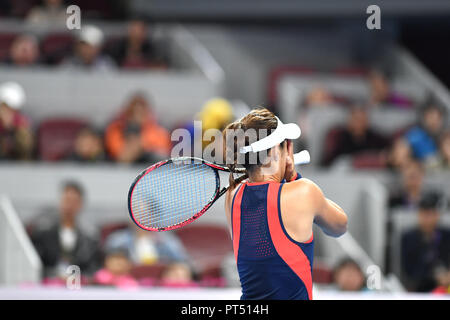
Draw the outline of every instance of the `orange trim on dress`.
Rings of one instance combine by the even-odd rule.
[[[273,181],[269,181],[253,182],[249,182],[248,181],[244,182],[246,185],[253,186],[266,184],[273,183],[279,183],[281,182]]]
[[[245,184],[242,184],[241,186],[235,195],[233,202],[231,215],[232,219],[231,224],[232,222],[232,235],[233,249],[236,260],[237,262],[239,247],[241,219],[241,205],[243,194],[243,192],[245,188]]]
[[[303,282],[307,290],[309,299],[312,300],[312,279],[311,268],[309,260],[301,248],[290,240],[286,236],[282,228],[280,218],[279,220],[278,195],[280,185],[270,184],[268,188],[267,201],[267,215],[270,234],[274,245],[277,252],[280,256]]]

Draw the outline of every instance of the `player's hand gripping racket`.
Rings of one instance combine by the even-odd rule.
[[[130,187],[128,195],[128,208],[131,218],[139,227],[151,231],[165,231],[175,229],[194,221],[210,208],[214,202],[228,190],[229,186],[220,189],[220,182],[219,171],[231,172],[228,167],[215,164],[202,159],[190,157],[178,157],[159,162],[149,167],[139,174]],[[305,150],[294,155],[294,164],[305,164],[310,162],[309,152]],[[245,174],[236,179],[237,184],[248,177]],[[245,173],[245,169],[237,168],[234,173]]]

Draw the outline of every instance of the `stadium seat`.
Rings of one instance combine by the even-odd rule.
[[[112,1],[104,0],[90,1],[92,0],[74,0],[70,3],[77,5],[81,8],[83,8],[83,16],[93,19],[104,18],[110,18],[113,14],[112,6]]]
[[[2,61],[6,59],[8,57],[9,53],[9,49],[11,45],[15,38],[16,38],[17,34],[13,33],[0,33],[0,61]]]
[[[213,279],[220,278],[222,274],[221,268],[218,266],[213,266],[205,269],[203,271],[200,275],[201,279]]]
[[[343,68],[338,68],[334,70],[334,73],[340,76],[357,76],[362,77],[367,76],[368,72],[369,71],[364,68],[354,67],[341,67]]]
[[[200,273],[206,272],[208,269],[212,270],[220,266],[226,254],[233,250],[230,237],[228,230],[224,226],[210,225],[195,225],[178,229],[176,232],[186,249],[196,267]]]
[[[103,50],[104,52],[109,54],[112,55],[114,54],[114,51],[124,37],[115,35],[117,36],[112,35],[114,36],[108,36],[105,40],[103,46]]]
[[[353,168],[358,169],[381,169],[385,167],[385,161],[383,156],[377,151],[367,151],[354,155],[352,158],[352,164]]]
[[[332,282],[333,274],[332,270],[330,268],[323,264],[319,264],[315,263],[317,264],[313,267],[312,273],[313,271],[313,279],[314,283],[319,284],[329,284]]]
[[[40,1],[36,0],[13,0],[15,1],[10,1],[11,8],[10,12],[12,16],[19,17],[26,17],[27,15],[34,6],[39,5]]]
[[[152,265],[139,265],[135,266],[131,269],[130,274],[138,281],[146,279],[152,279],[156,280],[160,279],[161,276],[164,269],[165,269],[166,265],[162,264],[154,264]]]
[[[71,34],[67,33],[54,33],[48,35],[42,40],[41,45],[42,54],[46,62],[52,64],[56,64],[62,61],[62,60],[70,51],[72,47],[73,42],[73,38]]]
[[[101,228],[100,233],[100,243],[103,245],[108,236],[112,234],[113,232],[121,230],[128,228],[129,224],[130,223],[124,222],[120,222],[118,223],[113,223],[105,225]]]
[[[46,161],[55,161],[63,159],[71,154],[75,139],[80,129],[87,125],[87,122],[81,119],[71,118],[52,118],[54,119],[49,119],[42,122],[38,130],[38,139],[37,143],[38,147],[38,154],[40,159]]]
[[[337,147],[338,139],[339,136],[342,132],[344,128],[341,126],[337,126],[328,131],[324,140],[323,149],[323,157],[321,161],[323,165],[325,161],[330,153],[331,152]]]
[[[309,67],[301,66],[279,66],[274,68],[270,71],[268,83],[268,95],[269,103],[272,105],[276,103],[278,94],[277,90],[278,82],[281,77],[285,75],[300,74],[305,74],[309,75],[315,72],[315,70]]]

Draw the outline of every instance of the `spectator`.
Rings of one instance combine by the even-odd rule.
[[[407,166],[409,162],[413,161],[412,155],[412,151],[408,142],[402,137],[395,140],[389,152],[387,162],[387,166],[391,169],[396,171],[401,170]]]
[[[333,272],[333,277],[334,283],[336,287],[339,291],[361,291],[366,289],[365,276],[357,262],[350,258],[345,258],[338,263]]]
[[[221,132],[233,119],[233,107],[229,101],[223,98],[214,98],[207,101],[203,106],[201,111],[198,115],[202,125],[202,137],[206,130],[215,129]],[[202,147],[204,148],[213,141],[207,140],[202,140]]]
[[[450,168],[450,130],[447,130],[442,136],[440,140],[440,153],[438,156],[438,168],[440,169],[449,170]]]
[[[62,63],[63,67],[70,68],[81,68],[87,70],[104,71],[113,69],[115,65],[114,61],[109,56],[101,54],[104,38],[104,34],[98,27],[91,25],[85,25],[79,32],[74,54]]]
[[[387,146],[387,139],[374,130],[370,128],[368,118],[367,110],[359,105],[354,105],[351,110],[348,118],[346,127],[340,129],[333,138],[335,142],[330,148],[325,150],[322,164],[326,166],[330,165],[338,158],[343,155],[349,155],[353,156],[365,152],[379,152]]]
[[[86,128],[81,129],[76,138],[73,152],[69,159],[74,161],[81,162],[89,163],[101,161],[105,160],[105,156],[103,148],[102,140],[99,134],[93,129],[89,127],[84,127]]]
[[[114,160],[126,163],[147,161],[148,162],[154,162],[162,159],[168,156],[170,152],[171,144],[170,136],[166,129],[165,129],[158,124],[147,100],[143,95],[135,94],[131,99],[119,116],[107,127],[105,136],[107,151]]]
[[[218,146],[213,144],[217,142],[209,133],[205,135],[205,131],[211,129],[215,129],[221,132],[229,122],[231,122],[234,116],[234,107],[227,99],[217,97],[207,100],[202,107],[201,111],[197,114],[195,119],[182,122],[175,128],[187,130],[189,134],[188,139],[183,136],[182,140],[176,143],[177,147],[183,152],[179,152],[179,156],[194,156],[195,147],[195,143],[201,143],[203,150],[209,145],[212,145],[209,149],[211,156],[207,152],[203,155],[207,161],[222,161],[220,156],[219,156],[214,153]],[[197,134],[195,125],[195,121],[199,121],[200,123],[198,130],[202,130],[201,134]]]
[[[136,265],[149,265],[157,263],[167,264],[176,263],[188,263],[188,256],[182,243],[173,233],[167,232],[149,232],[134,225],[127,229],[117,231],[108,236],[105,242],[105,247],[109,250],[115,250],[119,248],[126,250],[131,262]]]
[[[34,36],[23,34],[16,37],[11,45],[9,52],[9,56],[4,63],[17,67],[29,67],[37,64],[40,55],[39,50],[38,40]]]
[[[305,98],[302,104],[302,106],[309,108],[320,107],[326,107],[338,105],[348,105],[350,102],[350,98],[334,93],[327,88],[322,84],[318,83],[311,88],[307,93]]]
[[[87,275],[91,274],[98,269],[100,258],[101,258],[96,239],[80,226],[79,215],[82,209],[84,193],[81,187],[78,183],[69,181],[63,187],[59,207],[59,216],[47,216],[41,217],[34,226],[31,235],[32,240],[35,247],[42,260],[44,268],[44,277],[52,278],[53,277],[61,278],[67,276],[66,271],[67,266],[71,265],[75,265],[79,266],[83,274]]]
[[[438,294],[450,294],[450,272],[442,272],[438,274],[437,279],[438,277],[437,282],[440,284],[431,292]]]
[[[389,202],[389,206],[392,208],[398,207],[411,208],[415,209],[420,201],[421,195],[423,191],[423,181],[425,172],[423,166],[418,162],[413,160],[407,163],[400,171],[401,175],[401,186],[397,187],[390,197]]]
[[[395,106],[399,108],[410,108],[413,106],[413,102],[409,98],[402,95],[393,91],[385,74],[378,69],[372,69],[369,73],[368,77],[368,81],[370,89],[370,104],[375,106],[382,105],[391,105]]]
[[[63,0],[44,0],[42,5],[33,7],[30,11],[26,18],[26,22],[32,25],[37,26],[64,26],[67,18],[66,8],[63,3]]]
[[[309,107],[318,107],[327,106],[331,105],[335,103],[334,98],[331,92],[328,91],[324,86],[320,85],[317,85],[311,89],[308,93],[306,97],[304,102],[304,106]]]
[[[450,274],[450,230],[438,226],[440,216],[439,209],[440,196],[435,193],[426,193],[419,203],[418,216],[418,226],[402,235],[401,247],[402,269],[406,286],[410,291],[427,292],[431,291],[437,286],[448,285],[447,280]]]
[[[127,37],[119,42],[112,50],[112,54],[118,66],[125,68],[160,68],[164,69],[167,68],[167,64],[164,59],[157,50],[156,44],[149,39],[148,30],[148,26],[144,20],[136,18],[130,21],[127,28]]]
[[[121,288],[131,288],[136,287],[140,284],[130,275],[132,264],[129,258],[127,250],[122,250],[119,248],[115,249],[111,249],[107,251],[105,259],[103,268],[97,271],[94,276],[94,283],[100,285],[113,286]]]
[[[33,137],[31,131],[29,122],[25,116],[20,112],[25,100],[25,94],[23,88],[18,84],[14,82],[5,82],[0,85],[0,159],[13,160],[17,160],[30,159],[33,147]]]
[[[161,284],[168,286],[186,286],[192,284],[193,274],[188,255],[182,243],[173,233],[165,232],[156,233],[147,231],[134,225],[125,230],[120,230],[115,232],[108,237],[105,242],[105,247],[108,250],[124,250],[131,263],[135,265],[152,265],[157,263],[165,266],[163,274],[161,278]]]
[[[169,265],[163,270],[161,278],[161,285],[168,287],[188,287],[197,286],[193,280],[193,276],[191,270],[187,264],[183,263],[174,263]]]
[[[444,110],[435,102],[429,101],[425,106],[419,118],[421,122],[407,132],[405,136],[413,151],[414,156],[421,161],[426,163],[429,165],[436,162],[436,159],[438,151],[438,139],[444,127]]]

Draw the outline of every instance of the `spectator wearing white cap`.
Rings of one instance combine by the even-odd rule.
[[[109,70],[115,68],[115,62],[108,56],[101,53],[104,40],[104,34],[98,27],[91,25],[86,25],[80,30],[75,48],[74,54],[63,62],[63,67],[83,68],[91,70],[100,71]]]
[[[29,122],[25,116],[20,111],[25,101],[25,93],[22,87],[18,84],[14,82],[6,82],[0,84],[0,160],[7,160],[30,159],[33,147],[33,137]]]

